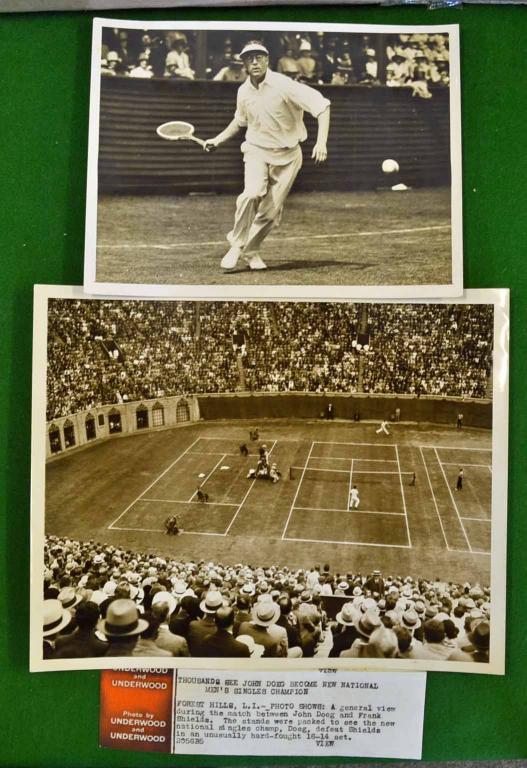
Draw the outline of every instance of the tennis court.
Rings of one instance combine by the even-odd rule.
[[[289,542],[373,547],[408,550],[417,549],[488,555],[490,550],[491,484],[491,451],[485,448],[448,447],[379,441],[322,441],[277,437],[265,437],[270,456],[283,473],[279,483],[247,477],[257,460],[257,446],[249,446],[250,456],[240,454],[240,438],[199,436],[153,479],[107,526],[111,530],[164,534],[164,522],[168,516],[176,514],[183,538],[197,536],[266,538]],[[354,484],[360,493],[359,509],[348,510],[349,493]],[[455,492],[457,473],[462,466],[465,472],[464,490]],[[208,503],[198,502],[196,492],[199,485],[208,495]]]

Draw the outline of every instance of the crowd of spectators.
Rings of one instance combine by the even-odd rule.
[[[43,647],[44,659],[58,659],[109,656],[283,657],[366,658],[380,657],[442,661],[488,662],[490,629],[490,589],[476,584],[461,584],[384,574],[377,570],[367,574],[332,572],[329,564],[305,569],[237,563],[233,565],[193,560],[184,562],[131,551],[112,546],[49,536],[45,541],[44,574]],[[328,618],[327,601],[334,596],[340,597],[334,618]]]
[[[403,393],[419,395],[452,395],[474,398],[484,397],[487,393],[492,361],[493,337],[493,309],[491,305],[433,305],[389,305],[371,304],[368,309],[368,319],[370,334],[370,350],[366,356],[363,377],[363,391],[378,393]]]
[[[48,332],[47,420],[100,406],[175,395],[236,391],[243,388],[256,391],[357,392],[452,396],[479,398],[487,395],[493,348],[493,310],[491,305],[368,304],[223,302],[211,303],[52,299],[49,304]],[[361,326],[370,342],[360,350],[356,342]]]
[[[449,86],[449,35],[421,33],[392,35],[337,34],[327,32],[313,33],[267,31],[260,37],[270,51],[271,68],[294,79],[315,85],[326,84],[342,85],[359,84],[368,86],[385,85],[392,87],[409,87],[415,95],[429,99],[432,95],[429,86]],[[149,32],[137,30],[105,29],[103,35],[101,73],[106,76],[129,76],[135,78],[159,77],[183,80],[208,79],[243,83],[246,75],[239,53],[244,42],[243,33],[208,32],[206,41],[199,39],[196,31]],[[204,55],[198,56],[199,46],[204,47]]]

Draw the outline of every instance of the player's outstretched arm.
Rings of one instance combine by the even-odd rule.
[[[312,157],[316,163],[324,162],[327,158],[327,145],[330,123],[330,107],[328,106],[323,112],[319,114],[317,119],[318,123],[318,128],[317,139],[312,152]]]
[[[234,118],[225,129],[214,138],[205,140],[204,150],[207,152],[212,152],[216,150],[218,146],[224,143],[237,135],[241,128],[237,121]]]

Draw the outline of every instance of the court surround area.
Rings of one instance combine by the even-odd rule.
[[[452,581],[490,581],[491,497],[491,434],[486,430],[397,423],[390,425],[390,435],[377,434],[375,423],[270,421],[260,423],[260,441],[249,441],[250,423],[213,422],[126,436],[77,450],[47,465],[46,533],[105,542],[171,557],[306,568],[327,561],[336,572],[380,570],[401,574]],[[256,466],[258,447],[264,442],[283,475],[278,483],[247,477],[249,469]],[[177,537],[165,535],[164,520],[174,514],[183,532]],[[359,509],[348,510],[349,491],[356,484],[360,499]],[[464,468],[463,491],[455,491],[458,469]],[[199,484],[210,499],[202,504],[195,495]],[[245,442],[251,455],[244,457],[238,447]]]

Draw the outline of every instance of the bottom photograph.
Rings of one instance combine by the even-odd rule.
[[[36,286],[34,324],[30,670],[134,667],[240,668],[433,670],[504,674],[507,477],[508,291],[500,290],[467,291],[461,299],[405,302],[315,302],[142,300],[88,297],[77,287]]]

